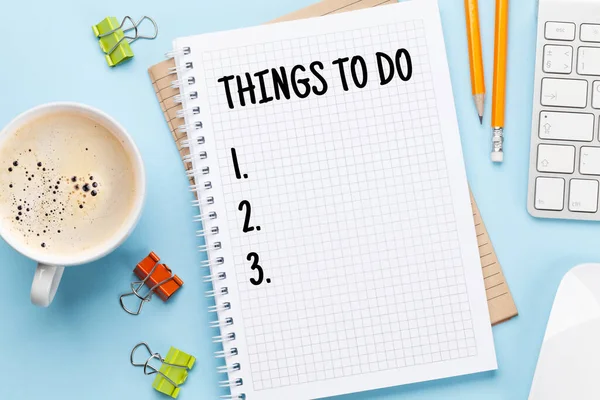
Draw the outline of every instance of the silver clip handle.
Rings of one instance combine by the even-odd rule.
[[[153,274],[160,263],[160,261],[157,261],[146,277],[143,280],[131,282],[131,292],[124,294],[120,296],[120,304],[124,311],[131,315],[138,315],[140,314],[145,303],[150,301],[155,293],[156,289],[170,281],[174,279],[174,274],[151,287],[146,295],[141,295],[140,292],[144,286],[146,282]],[[133,311],[126,307],[123,299],[127,297],[135,295],[140,301],[137,311]]]
[[[158,353],[153,353],[149,347],[148,343],[142,342],[136,345],[132,350],[130,354],[130,361],[133,366],[140,367],[144,367],[144,375],[150,375],[158,373],[166,379],[170,383],[176,388],[180,386],[167,376],[150,364],[150,363],[154,358],[161,362],[161,364],[167,365],[178,368],[189,369],[187,365],[176,364],[165,362],[164,358]],[[142,346],[146,348],[150,356],[144,363],[136,363],[134,360],[134,355],[138,349]]]

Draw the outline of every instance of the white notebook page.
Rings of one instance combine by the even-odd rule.
[[[195,77],[195,83],[183,92],[198,91],[198,99],[185,102],[186,108],[200,107],[200,114],[188,116],[187,122],[202,121],[204,129],[190,133],[192,138],[205,137],[205,143],[191,148],[194,155],[206,150],[208,158],[193,161],[197,171],[208,165],[211,173],[195,177],[199,186],[210,180],[212,188],[201,192],[201,199],[212,195],[216,202],[202,211],[216,211],[217,219],[208,221],[205,227],[219,226],[220,234],[207,242],[221,241],[223,249],[210,252],[210,258],[223,257],[226,261],[211,272],[226,272],[227,280],[215,282],[215,290],[227,286],[228,294],[215,298],[218,305],[229,302],[233,308],[218,315],[221,321],[230,316],[234,323],[221,329],[223,334],[235,332],[236,340],[225,343],[225,349],[237,348],[238,355],[225,359],[229,367],[238,362],[242,369],[229,375],[230,380],[243,379],[243,384],[232,389],[233,394],[244,393],[247,399],[302,399],[328,396],[495,369],[496,362],[438,9],[434,1],[415,1],[332,16],[178,39],[174,48],[190,47],[192,53],[178,60],[178,65],[192,61],[194,67],[179,78]],[[262,94],[256,72],[269,69],[264,76],[266,95],[275,96],[271,68],[285,67],[289,81],[292,67],[301,63],[306,69],[295,78],[309,77],[318,92],[324,86],[308,69],[313,61],[322,61],[320,72],[328,87],[325,94],[300,97],[294,93],[259,105]],[[400,47],[409,51],[413,74],[407,82],[396,76],[387,85],[381,85],[375,55],[379,51],[394,57]],[[351,79],[349,60],[345,65],[348,89],[344,91],[336,58],[363,56],[368,74],[366,85],[359,89]],[[246,104],[241,106],[235,78],[229,81],[231,100],[227,99],[223,76],[240,76],[244,86],[247,71],[256,86],[254,105],[248,92],[244,93]],[[235,167],[231,148],[238,162]]]

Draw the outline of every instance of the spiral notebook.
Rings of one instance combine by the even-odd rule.
[[[212,326],[221,332],[214,338],[224,346],[216,355],[225,359],[220,371],[227,374],[221,385],[231,387],[230,399],[304,399],[330,396],[495,369],[496,362],[472,210],[464,168],[437,3],[422,0],[323,17],[176,39],[173,52],[179,93],[173,100],[182,102],[180,130],[188,135],[180,144],[190,150],[183,160],[191,163],[192,189],[196,191],[208,257],[204,263],[214,287],[206,295],[214,297],[216,317]]]
[[[486,290],[490,318],[492,325],[503,322],[519,314],[507,283],[500,263],[474,198],[471,195],[471,201],[479,248],[480,259]],[[174,60],[171,58],[149,67],[148,72],[157,98],[176,145],[181,154],[182,159],[189,154],[189,148],[183,145],[187,143],[187,133],[179,131],[178,126],[184,123],[183,118],[178,117],[177,112],[182,108],[178,96],[179,90],[172,87]],[[396,0],[324,0],[320,2],[281,17],[272,22],[279,22],[327,15],[361,9],[398,3]],[[184,166],[187,172],[191,167],[191,163],[185,161]],[[195,182],[192,174],[189,178],[191,183]]]

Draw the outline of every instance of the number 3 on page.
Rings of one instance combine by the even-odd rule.
[[[262,268],[258,263],[259,262],[259,258],[258,254],[254,252],[250,252],[247,256],[247,260],[252,262],[251,269],[253,270],[257,270],[258,274],[258,279],[250,278],[250,282],[254,285],[259,285],[263,282],[264,276],[264,272]],[[270,283],[271,281],[268,277],[265,282]]]

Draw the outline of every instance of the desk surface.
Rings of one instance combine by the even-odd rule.
[[[14,0],[5,2],[0,37],[4,37],[0,69],[0,127],[22,111],[45,102],[64,100],[83,102],[108,112],[125,126],[137,142],[147,167],[148,199],[141,221],[131,238],[111,256],[92,264],[67,270],[52,308],[38,310],[29,303],[29,290],[35,265],[0,241],[3,288],[0,292],[0,377],[0,399],[165,399],[151,388],[152,379],[129,365],[129,351],[138,341],[147,341],[155,351],[166,352],[171,344],[197,356],[198,361],[181,394],[182,399],[212,399],[223,393],[217,389],[216,361],[210,355],[216,348],[211,342],[199,262],[203,256],[195,252],[193,213],[185,176],[146,73],[147,66],[159,61],[174,37],[259,24],[309,4],[315,0],[143,1],[106,0],[95,2],[64,0],[35,3]],[[506,123],[505,162],[499,166],[490,163],[490,109],[488,100],[483,128],[479,124],[471,97],[463,5],[463,0],[439,0],[469,180],[519,308],[520,316],[493,329],[500,368],[495,372],[351,395],[344,399],[525,399],[528,393],[551,304],[560,279],[569,268],[581,262],[598,261],[600,225],[594,223],[536,220],[526,213],[527,178],[536,24],[536,0],[511,1]],[[130,317],[118,305],[118,295],[128,289],[134,265],[153,249],[187,282],[183,290],[166,305],[157,299],[145,307],[142,316]],[[132,46],[137,56],[129,63],[109,70],[93,37],[90,26],[108,15],[141,17],[142,12],[155,18],[161,30],[156,41],[139,41]],[[480,9],[487,84],[491,92],[494,12],[493,1],[481,1]]]

